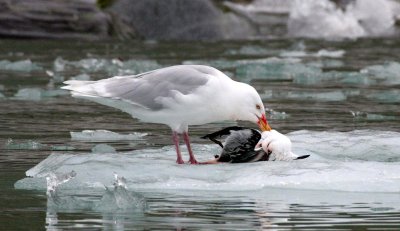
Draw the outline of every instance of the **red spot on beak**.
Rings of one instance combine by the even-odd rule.
[[[258,124],[260,128],[261,131],[270,131],[271,129],[271,128],[268,123],[266,117],[264,113],[261,118],[259,118]]]

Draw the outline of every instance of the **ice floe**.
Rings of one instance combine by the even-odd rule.
[[[116,153],[116,149],[110,145],[106,144],[99,144],[95,145],[91,150],[93,153]]]
[[[159,149],[146,149],[123,153],[98,155],[91,153],[68,154],[56,153],[52,154],[36,166],[26,172],[27,177],[15,183],[15,187],[26,189],[45,189],[43,178],[50,173],[61,173],[75,171],[78,175],[67,186],[71,189],[91,189],[109,185],[113,182],[112,173],[117,172],[126,178],[127,186],[143,190],[176,190],[247,191],[272,188],[319,190],[329,190],[359,192],[377,192],[400,193],[400,161],[398,153],[400,149],[400,133],[391,132],[363,130],[350,132],[326,132],[298,131],[287,134],[292,140],[294,152],[299,155],[311,154],[308,159],[291,162],[262,162],[242,164],[197,165],[179,165],[175,163],[175,151],[172,145]],[[220,151],[217,145],[195,145],[193,147],[199,160],[205,160],[210,159]]]
[[[137,132],[126,134],[121,134],[106,130],[84,130],[80,132],[70,132],[71,138],[72,140],[81,141],[107,141],[128,140],[138,140],[143,139],[143,137],[147,136],[147,133],[141,133]]]
[[[345,53],[345,51],[343,50],[334,50],[332,51],[324,49],[322,49],[314,53],[307,53],[307,52],[302,50],[298,51],[294,50],[295,51],[284,51],[280,53],[280,56],[283,57],[295,57],[299,58],[304,57],[319,57],[338,58],[342,58]]]
[[[0,70],[14,71],[25,72],[29,72],[33,71],[42,70],[42,66],[41,68],[38,64],[33,63],[30,59],[25,59],[27,60],[14,61],[14,62],[7,60],[1,60],[0,63]]]
[[[110,211],[114,212],[120,210],[127,211],[125,210],[143,212],[147,209],[147,203],[145,199],[141,194],[128,190],[125,182],[125,178],[114,173],[114,181],[113,186],[109,187],[102,186],[105,187],[94,194],[97,195],[91,195],[91,199],[80,197],[78,191],[73,191],[64,190],[58,186],[64,185],[78,175],[74,170],[66,173],[50,173],[46,176],[47,192],[47,209],[48,217],[53,217],[57,212],[69,210],[89,210],[105,212]],[[48,222],[49,225],[52,222]]]
[[[89,72],[87,73],[96,72],[105,72],[109,75],[132,75],[141,73],[149,71],[163,67],[154,60],[139,60],[135,59],[127,60],[114,59],[94,58],[93,57],[81,59],[82,60],[72,61],[66,60],[61,57],[57,57],[53,63],[53,67],[54,71],[58,72],[62,72],[72,68],[79,69],[83,72]],[[82,78],[82,76],[79,77]]]
[[[22,100],[39,101],[48,98],[66,95],[69,95],[68,91],[63,90],[61,89],[47,90],[39,88],[22,88],[24,89],[19,89],[17,93],[14,95],[13,99]]]
[[[25,142],[17,142],[10,138],[6,141],[5,146],[6,149],[15,150],[44,150],[63,151],[74,150],[75,148],[71,146],[63,145],[51,145],[43,144],[39,142],[31,140],[29,140]]]
[[[353,116],[355,120],[359,120],[376,121],[387,121],[400,119],[396,116],[392,115],[384,115],[372,113],[363,112],[359,111],[350,111],[351,115]]]

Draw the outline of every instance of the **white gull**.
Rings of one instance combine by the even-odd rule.
[[[198,163],[195,158],[190,146],[188,131],[188,125],[200,125],[208,123],[229,120],[239,120],[257,123],[263,131],[271,130],[266,119],[264,106],[257,91],[250,85],[233,80],[220,71],[212,67],[199,65],[179,65],[159,69],[137,75],[127,76],[117,76],[96,81],[86,81],[72,80],[63,82],[68,85],[61,88],[70,90],[73,97],[82,98],[119,109],[144,122],[166,124],[173,130],[173,140],[177,154],[176,162],[180,164],[184,163],[179,147],[179,135],[182,135],[190,156],[189,163],[194,164]]]

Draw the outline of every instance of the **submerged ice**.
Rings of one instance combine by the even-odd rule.
[[[113,187],[104,187],[100,195],[96,195],[96,199],[91,199],[79,197],[76,190],[68,190],[60,189],[59,186],[68,182],[77,176],[75,170],[67,173],[50,173],[46,176],[47,188],[47,201],[48,213],[54,213],[58,211],[69,210],[90,210],[106,212],[109,211],[128,210],[143,211],[147,208],[147,203],[144,197],[140,194],[135,192],[129,191],[126,185],[126,180],[125,178],[114,173],[114,180]]]
[[[108,187],[112,187],[113,177],[113,172],[117,172],[126,178],[126,186],[142,190],[182,190],[241,191],[274,188],[345,191],[358,192],[377,192],[400,193],[400,162],[398,150],[400,150],[400,134],[395,132],[385,132],[364,130],[349,132],[323,132],[301,131],[293,132],[288,134],[293,144],[293,152],[298,155],[312,155],[307,159],[290,162],[262,162],[242,164],[194,165],[177,165],[174,160],[175,156],[174,148],[170,146],[159,149],[145,149],[126,153],[106,154],[67,154],[55,153],[51,155],[36,166],[26,172],[27,178],[17,181],[14,187],[25,189],[44,189],[43,178],[51,172],[56,173],[75,171],[78,175],[66,187],[70,189],[88,189]],[[207,160],[220,152],[219,146],[214,145],[194,145],[194,150],[200,160]]]

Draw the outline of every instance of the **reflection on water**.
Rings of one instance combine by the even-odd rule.
[[[318,41],[314,40],[296,41],[282,39],[256,42],[194,43],[121,42],[117,41],[96,43],[56,41],[0,41],[0,143],[0,190],[7,200],[0,201],[0,222],[6,230],[48,229],[55,230],[86,228],[122,230],[165,229],[171,230],[193,229],[216,230],[253,229],[358,229],[397,230],[400,216],[399,149],[400,114],[399,99],[400,48],[398,40]],[[263,98],[272,127],[290,136],[296,154],[311,154],[310,158],[297,162],[271,162],[235,165],[201,166],[179,166],[175,164],[169,129],[163,126],[141,123],[116,110],[73,98],[59,89],[62,81],[72,79],[95,80],[117,74],[133,74],[164,66],[183,63],[207,64],[217,67],[235,79],[249,83],[255,87]],[[219,148],[198,137],[234,124],[253,126],[246,123],[225,122],[191,127],[191,136],[199,158],[206,160],[219,152]],[[63,184],[57,185],[56,203],[46,198],[46,177],[51,173],[60,175],[76,171],[76,176]],[[113,185],[115,172],[125,178],[127,187]],[[140,201],[146,201],[146,209],[133,210],[120,205],[140,205]]]

